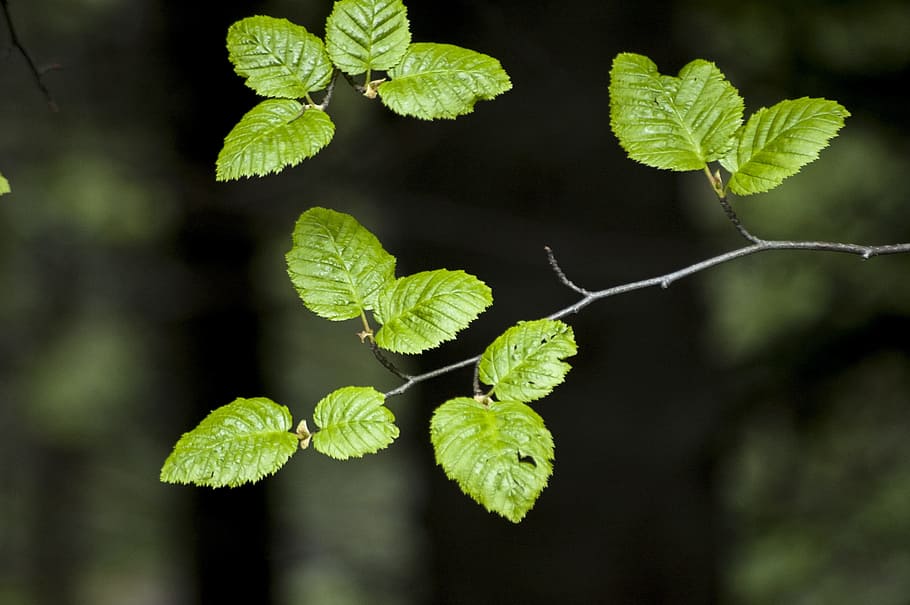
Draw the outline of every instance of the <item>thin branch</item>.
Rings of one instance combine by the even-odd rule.
[[[545,251],[547,255],[549,264],[559,279],[563,284],[577,293],[587,297],[591,292],[578,286],[566,276],[555,257],[553,250],[549,246],[545,246]]]
[[[412,377],[408,374],[402,371],[390,360],[383,354],[373,338],[371,336],[367,341],[374,356],[379,362],[384,367],[399,378],[406,381],[411,380]]]
[[[394,389],[385,393],[386,398],[401,394],[405,392],[418,383],[440,376],[476,363],[480,360],[481,355],[478,355],[419,375],[409,377],[406,382]]]
[[[764,241],[751,233],[742,223],[725,196],[719,196],[718,198],[719,202],[727,217],[740,234],[747,240],[755,244],[761,243]]]
[[[774,250],[803,250],[852,254],[860,256],[864,260],[877,256],[910,253],[910,243],[873,246],[868,246],[846,243],[811,241],[772,241],[760,240],[756,243],[718,255],[666,274],[597,291],[584,291],[583,297],[575,303],[550,314],[546,319],[558,319],[577,313],[595,301],[641,289],[658,286],[665,289],[678,280],[739,258]],[[462,368],[478,362],[481,356],[479,355],[418,375],[408,377],[405,383],[385,394],[387,398],[405,392],[418,383]],[[573,284],[559,269],[557,273],[565,285],[577,292],[584,290]],[[548,248],[548,256],[551,260],[551,266],[559,267],[552,253]]]
[[[39,70],[28,51],[19,39],[8,5],[8,0],[0,0],[0,7],[1,5],[6,20],[12,45],[16,48],[25,59],[40,91],[42,92],[51,111],[57,112],[59,109],[49,90],[43,80],[43,75],[47,70]]]
[[[320,104],[315,106],[317,108],[324,111],[327,109],[331,101],[335,87],[339,71],[340,70],[335,69],[322,101]]]

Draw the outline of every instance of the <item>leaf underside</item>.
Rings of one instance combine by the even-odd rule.
[[[238,398],[232,403],[214,410],[195,428],[181,437],[161,469],[160,478],[162,482],[215,487],[234,486],[257,481],[277,471],[297,450],[299,441],[296,435],[290,432],[292,421],[289,409],[266,398]]]
[[[661,75],[652,61],[644,56],[632,53],[620,53],[614,60],[610,75],[610,100],[611,126],[621,145],[631,159],[652,167],[681,171],[703,169],[707,163],[724,157],[731,147],[733,135],[742,122],[743,100],[714,64],[703,60],[695,60],[684,66],[677,77]]]
[[[493,387],[492,392],[498,399],[528,402],[544,397],[563,381],[571,366],[562,360],[577,353],[573,329],[561,321],[544,319],[520,323],[510,328],[496,339],[484,352],[479,363],[479,381]]]
[[[297,101],[289,99],[268,99],[259,104],[246,114],[227,136],[216,163],[216,179],[222,181],[279,172],[285,167],[295,165],[317,153],[330,142],[334,134],[334,124],[325,112],[315,108],[306,108]]]
[[[378,239],[350,215],[319,207],[314,207],[302,213],[295,226],[292,249],[286,255],[289,277],[306,307],[323,318],[338,321],[358,317],[363,311],[373,309],[381,286],[394,279],[395,258],[385,251]]]
[[[320,39],[303,28],[286,20],[263,16],[253,16],[234,23],[229,29],[227,39],[229,58],[238,74],[247,78],[246,84],[260,95],[268,97],[303,98],[310,92],[325,88],[331,80],[333,66]]]
[[[376,319],[383,325],[375,335],[375,341],[381,348],[400,353],[418,353],[455,338],[456,333],[465,328],[484,310],[492,303],[492,295],[489,287],[477,278],[460,270],[452,271],[443,269],[423,272],[401,278],[389,283],[380,291],[375,312]]]
[[[480,100],[489,100],[510,89],[511,81],[497,59],[478,52],[447,44],[417,43],[411,44],[401,62],[388,72],[391,80],[379,85],[378,90],[383,103],[395,113],[429,120],[443,118],[451,119],[473,111],[474,104]]]
[[[330,457],[342,460],[377,452],[392,443],[399,436],[399,429],[394,423],[394,415],[384,404],[385,396],[371,387],[345,387],[331,393],[317,404],[314,414],[314,422],[321,429],[313,435],[312,442],[316,450]]]
[[[336,3],[326,23],[326,46],[328,54],[339,69],[349,75],[354,76],[370,70],[386,70],[398,64],[406,51],[411,39],[406,9],[401,0],[342,0]]]
[[[781,184],[784,179],[797,173],[802,167],[818,158],[820,152],[838,132],[850,114],[844,107],[833,101],[815,98],[803,98],[794,100],[785,100],[769,108],[759,109],[736,134],[736,145],[720,163],[732,174],[728,183],[729,190],[739,195],[747,195],[767,191]]]
[[[470,398],[456,398],[445,403],[435,411],[431,421],[431,438],[437,462],[449,478],[455,481],[464,492],[486,508],[516,523],[520,521],[533,506],[552,473],[554,453],[553,440],[541,417],[525,404],[512,401],[495,401],[486,406]]]

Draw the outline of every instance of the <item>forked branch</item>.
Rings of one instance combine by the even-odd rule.
[[[37,67],[31,56],[19,38],[8,6],[8,0],[0,0],[0,6],[2,8],[10,36],[11,43],[20,53],[25,59],[30,71],[34,78],[37,86],[44,96],[49,108],[54,112],[58,111],[58,107],[52,95],[43,80],[44,73],[49,69],[55,69],[59,66],[53,66],[47,69],[41,70]]]
[[[862,245],[847,243],[816,241],[762,240],[752,235],[742,225],[731,208],[728,216],[741,234],[752,244],[712,257],[665,274],[596,291],[590,291],[578,286],[567,277],[550,248],[545,248],[549,262],[561,283],[582,296],[578,301],[549,315],[546,319],[558,319],[577,313],[594,302],[614,296],[651,287],[667,288],[676,281],[725,263],[744,257],[775,250],[800,250],[854,254],[865,260],[875,256],[910,253],[910,243],[882,245]],[[386,397],[402,394],[418,383],[477,363],[482,356],[478,355],[426,373],[408,377],[402,385],[386,393]],[[730,207],[720,198],[725,210]]]

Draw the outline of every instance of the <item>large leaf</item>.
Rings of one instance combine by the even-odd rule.
[[[544,397],[563,381],[566,374],[572,367],[562,359],[575,355],[577,351],[572,328],[561,321],[545,319],[520,323],[510,328],[496,339],[484,352],[479,363],[479,380],[493,387],[492,393],[501,400],[528,402]]]
[[[320,39],[303,28],[286,20],[264,16],[253,16],[234,23],[228,30],[227,43],[229,58],[238,74],[247,78],[246,84],[260,95],[269,97],[304,98],[309,92],[325,88],[331,80],[333,66]]]
[[[441,270],[423,272],[400,278],[386,285],[380,292],[375,313],[377,321],[383,324],[375,336],[376,343],[382,348],[399,353],[417,353],[437,346],[442,342],[453,339],[458,331],[462,330],[493,302],[490,288],[477,278],[462,271]]]
[[[269,99],[259,104],[246,114],[227,136],[216,163],[216,180],[223,181],[248,176],[260,176],[281,170],[286,167],[295,165],[317,153],[330,142],[334,134],[334,124],[325,112],[315,108],[308,108],[295,100],[285,99]]]
[[[436,460],[449,478],[457,482],[463,491],[490,511],[495,512],[517,524],[533,506],[552,473],[554,453],[553,439],[540,416],[524,403],[509,401],[493,401],[488,406],[470,398],[456,398],[445,403],[436,410],[431,421],[431,440],[434,447]]]
[[[795,174],[805,165],[817,159],[819,153],[838,132],[850,114],[844,107],[833,101],[815,98],[803,98],[795,100],[785,100],[769,108],[760,108],[736,134],[737,144],[720,163],[732,173],[728,185],[729,189],[740,196],[767,191],[779,185],[786,178]]]
[[[0,196],[7,193],[11,193],[11,188],[9,183],[7,179],[0,173]]]
[[[384,104],[397,114],[425,119],[452,118],[471,112],[476,101],[491,99],[511,88],[511,81],[497,59],[480,53],[448,44],[416,43],[410,46],[401,62],[388,72],[392,80],[379,85],[378,90]]]
[[[317,451],[336,459],[345,459],[379,451],[393,442],[399,436],[399,429],[394,423],[394,415],[384,404],[385,396],[371,387],[344,387],[328,395],[317,404],[314,414],[314,422],[321,429],[312,436],[313,445]]]
[[[341,0],[336,3],[326,23],[326,48],[331,59],[340,70],[352,76],[371,70],[386,70],[398,64],[410,44],[410,30],[405,7],[400,0]]]
[[[195,428],[181,437],[161,469],[160,480],[164,482],[216,487],[234,486],[257,481],[281,468],[296,450],[299,442],[297,435],[290,432],[292,420],[288,409],[266,398],[238,399],[213,411]]]
[[[353,318],[374,308],[379,290],[385,284],[394,280],[395,258],[385,251],[376,237],[349,215],[316,206],[304,212],[297,221],[293,235],[293,246],[286,256],[289,276],[306,307],[321,317],[337,321]]]
[[[703,169],[708,162],[722,158],[732,146],[734,133],[742,122],[743,100],[714,64],[703,60],[695,60],[684,66],[677,77],[661,75],[652,61],[644,56],[632,53],[620,53],[614,60],[610,75],[610,98],[611,126],[621,145],[632,159],[652,167],[682,171]]]

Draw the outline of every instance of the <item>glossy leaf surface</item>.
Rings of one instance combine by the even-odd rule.
[[[471,398],[456,398],[445,403],[436,410],[431,421],[431,438],[437,462],[449,478],[455,481],[463,491],[491,512],[495,512],[517,524],[533,506],[552,473],[554,453],[553,440],[541,417],[525,404],[512,401],[494,401],[487,406]]]
[[[632,53],[620,53],[614,60],[610,75],[610,102],[611,126],[621,145],[632,159],[652,167],[681,171],[703,169],[708,162],[718,160],[727,154],[733,143],[733,135],[742,122],[743,100],[714,64],[703,60],[695,60],[684,66],[677,77],[662,75],[650,58]]]
[[[511,81],[497,59],[478,52],[447,44],[417,43],[411,45],[400,63],[388,72],[391,80],[379,85],[378,90],[383,103],[397,114],[425,119],[453,118],[472,112],[476,101],[492,99],[511,88]]]
[[[288,409],[266,398],[238,398],[232,403],[214,410],[195,428],[181,437],[161,469],[160,478],[163,482],[215,487],[234,486],[257,481],[281,468],[298,448],[298,437],[291,432],[292,420]]]
[[[488,286],[475,277],[462,271],[440,270],[428,271],[401,278],[387,284],[380,293],[375,314],[382,326],[375,335],[376,342],[381,348],[400,353],[418,353],[455,338],[456,333],[468,326],[476,317],[492,303],[492,294]]]
[[[492,394],[501,400],[528,402],[545,397],[562,381],[572,366],[561,360],[576,354],[577,349],[572,328],[561,321],[544,319],[524,322],[510,328],[500,336],[484,351],[479,364],[479,379],[484,383],[493,387]]]
[[[268,97],[303,98],[310,92],[325,88],[330,82],[333,69],[332,64],[321,40],[302,27],[286,20],[263,16],[254,16],[236,22],[228,30],[227,42],[229,57],[237,73],[247,79],[246,84],[260,95]]]
[[[395,258],[386,251],[375,236],[350,215],[319,207],[314,207],[302,213],[296,224],[293,236],[293,246],[286,256],[290,279],[307,308],[323,318],[338,321],[358,317],[363,311],[374,309],[380,288],[394,279]]]
[[[311,437],[314,448],[325,455],[341,460],[377,452],[392,443],[399,436],[399,428],[394,424],[395,416],[384,404],[384,395],[371,387],[344,387],[328,395],[317,404],[314,414],[314,422],[321,429]]]
[[[286,167],[295,165],[317,153],[330,142],[334,134],[334,125],[326,113],[316,108],[306,108],[296,100],[286,99],[270,99],[262,102],[245,115],[227,136],[216,163],[216,179],[222,181],[279,172]]]
[[[838,132],[850,114],[844,107],[833,101],[814,98],[802,98],[794,100],[785,100],[769,108],[762,108],[752,115],[736,136],[736,145],[721,163],[731,174],[728,184],[729,190],[739,195],[747,195],[767,191],[781,184],[784,179],[797,173],[802,167],[818,158],[820,152]]]

